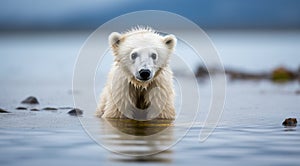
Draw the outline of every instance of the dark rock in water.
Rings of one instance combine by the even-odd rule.
[[[41,111],[39,109],[33,108],[34,109],[30,109],[30,111]]]
[[[209,74],[207,68],[203,66],[199,66],[195,74],[196,76],[196,77],[200,78],[204,78],[208,76]]]
[[[24,104],[39,104],[39,103],[36,97],[31,96],[27,98],[20,103]]]
[[[77,108],[73,109],[68,112],[69,115],[74,116],[82,115],[83,113],[83,111]]]
[[[25,107],[16,107],[17,110],[27,110],[27,108]]]
[[[295,93],[295,94],[300,95],[300,90],[296,90]]]
[[[11,113],[1,108],[0,109],[0,113]]]
[[[299,65],[297,72],[296,73],[296,77],[297,75],[299,82],[300,80],[300,67]]]
[[[292,80],[296,78],[295,72],[294,74],[292,71],[291,71],[283,67],[281,67],[274,69],[272,72],[271,77],[273,81],[278,82],[283,82]]]
[[[281,124],[285,126],[290,126],[295,127],[297,124],[297,119],[295,118],[289,118],[285,119],[285,121]]]
[[[59,110],[56,108],[50,107],[46,107],[41,110],[50,110],[48,111]]]

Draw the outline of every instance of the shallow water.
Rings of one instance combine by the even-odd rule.
[[[130,135],[137,134],[153,134],[153,130],[161,130],[165,127],[169,127],[170,131],[165,133],[159,137],[154,137],[152,142],[142,139],[134,140],[130,137],[124,137],[124,134],[109,129],[108,125],[117,124],[83,114],[81,118],[95,121],[92,126],[81,126],[78,118],[68,115],[66,110],[60,109],[55,112],[44,111],[34,112],[27,110],[19,110],[9,109],[12,114],[0,114],[1,135],[0,140],[1,147],[0,154],[0,163],[7,165],[16,165],[65,164],[80,165],[84,164],[95,165],[115,164],[120,165],[137,165],[145,162],[150,164],[170,164],[174,165],[191,164],[215,164],[230,165],[234,164],[253,165],[298,165],[300,152],[300,133],[299,126],[292,128],[285,128],[281,124],[285,117],[299,117],[299,103],[300,95],[293,93],[299,86],[297,82],[285,85],[277,85],[267,82],[250,82],[246,83],[235,82],[228,85],[228,91],[226,103],[222,118],[218,126],[205,142],[199,142],[199,133],[203,126],[205,113],[200,113],[197,121],[190,129],[186,136],[175,144],[169,147],[181,133],[188,128],[188,124],[174,125],[160,125],[169,123],[161,122],[156,125],[152,125],[146,130],[145,125],[134,126],[134,124],[126,121],[119,125],[119,129],[125,129]],[[138,157],[116,154],[106,150],[107,147],[118,152],[134,155],[138,154],[156,152],[167,148],[167,150],[152,156]],[[91,137],[83,129],[94,130],[99,134]],[[101,140],[100,145],[92,139]],[[205,85],[203,85],[203,93],[205,93]],[[38,107],[44,107],[43,103]],[[56,95],[52,92],[47,94]]]
[[[12,112],[8,114],[0,114],[0,165],[49,165],[62,164],[81,165],[85,164],[92,165],[138,165],[146,163],[150,165],[197,165],[201,164],[226,165],[299,165],[300,147],[300,134],[299,125],[293,128],[285,128],[281,124],[285,118],[292,117],[299,119],[300,95],[294,92],[300,89],[299,82],[293,82],[282,84],[276,84],[265,81],[228,81],[225,107],[219,124],[212,134],[203,142],[199,142],[199,134],[202,129],[208,112],[210,95],[210,88],[209,81],[199,82],[201,101],[200,111],[194,124],[189,128],[192,123],[172,123],[164,121],[147,124],[137,124],[127,121],[106,121],[90,115],[94,110],[84,110],[84,115],[78,118],[67,114],[68,109],[60,109],[56,111],[41,111],[35,112],[27,110],[16,110],[15,107],[20,106],[20,101],[30,95],[37,96],[41,104],[32,107],[36,108],[73,106],[73,98],[71,92],[72,69],[76,54],[87,34],[47,35],[43,34],[34,36],[26,35],[2,38],[0,42],[5,44],[0,46],[1,60],[0,65],[1,85],[0,107]],[[107,148],[132,155],[162,151],[166,150],[158,154],[144,157],[123,155],[110,152]],[[150,135],[161,130],[166,131],[162,135],[154,136],[151,140],[132,137],[132,135]],[[224,35],[216,33],[217,41],[216,46],[224,46]],[[236,63],[245,64],[246,68],[253,69],[253,64],[237,60]],[[273,64],[280,64],[282,58],[274,58]],[[293,63],[285,62],[295,69],[296,58]],[[82,91],[75,91],[74,95],[82,95]],[[290,52],[297,52],[299,48],[290,49]],[[130,135],[125,137],[118,129]],[[188,129],[190,130],[183,138],[179,139]],[[189,108],[185,106],[183,111],[190,112]],[[227,36],[228,41],[234,43],[231,38]],[[287,43],[291,42],[290,38],[286,38]],[[226,47],[221,48],[226,54]],[[268,70],[259,65],[261,70]],[[50,50],[43,55],[45,49]],[[292,46],[287,44],[285,48]],[[50,53],[54,57],[49,57]],[[116,130],[111,130],[113,126]],[[81,122],[86,125],[82,126]]]

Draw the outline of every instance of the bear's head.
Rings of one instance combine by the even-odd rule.
[[[128,32],[121,34],[117,32],[114,32],[109,35],[109,43],[115,56],[115,61],[122,70],[125,71],[130,78],[128,79],[134,79],[141,83],[145,83],[149,82],[154,79],[160,72],[162,70],[167,66],[169,62],[170,56],[174,50],[177,40],[174,35],[169,35],[163,36],[159,34],[150,28],[140,28],[138,27]]]

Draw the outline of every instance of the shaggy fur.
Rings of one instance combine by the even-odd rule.
[[[174,119],[175,116],[174,101],[175,94],[174,94],[172,78],[173,76],[172,72],[169,66],[169,59],[174,50],[176,43],[176,39],[174,35],[161,36],[150,28],[142,28],[138,27],[122,34],[115,32],[111,33],[109,37],[109,42],[115,58],[105,86],[101,95],[98,107],[96,113],[97,116],[105,118],[134,118],[139,114],[145,114],[145,120],[154,118],[159,119]],[[144,81],[139,81],[135,75],[142,65],[147,67],[152,71],[153,76],[150,80]],[[140,51],[143,55],[140,60],[133,60],[130,56],[133,51]],[[157,55],[156,59],[152,59],[145,55],[151,54],[154,51]]]

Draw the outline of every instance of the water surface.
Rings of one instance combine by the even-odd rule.
[[[37,96],[41,104],[33,107],[38,108],[49,106],[56,107],[73,106],[72,90],[72,72],[77,53],[88,33],[60,34],[20,34],[8,35],[2,34],[0,40],[0,74],[1,86],[0,107],[10,111],[10,114],[0,114],[0,164],[5,165],[50,165],[59,164],[84,165],[138,165],[147,163],[147,165],[197,165],[201,164],[226,165],[299,165],[300,147],[300,135],[299,126],[292,128],[285,128],[281,124],[284,119],[290,117],[299,118],[300,104],[300,95],[294,92],[300,89],[298,81],[282,84],[276,84],[265,81],[232,81],[228,80],[225,107],[219,124],[212,134],[203,142],[199,142],[199,135],[208,112],[209,102],[211,95],[209,81],[199,82],[201,102],[200,112],[194,125],[189,129],[190,123],[173,124],[165,121],[151,124],[141,124],[137,126],[127,121],[117,121],[109,122],[89,115],[92,110],[86,110],[80,119],[91,120],[90,126],[82,126],[78,118],[67,115],[68,109],[60,109],[56,111],[43,111],[35,112],[27,110],[16,110],[15,107],[20,106],[20,101],[30,95]],[[269,33],[265,35],[258,33],[237,33],[231,34],[219,32],[210,32],[211,36],[220,52],[225,65],[259,71],[267,70],[281,64],[287,65],[291,68],[296,69],[299,62],[298,54],[299,50],[299,33]],[[169,131],[151,141],[141,140],[135,140],[131,137],[124,137],[124,132],[130,135],[150,135],[167,127]],[[116,154],[106,150],[108,146],[112,149],[129,154],[139,154],[166,150],[155,155],[141,157]],[[259,53],[265,53],[264,60],[270,60],[270,63],[254,61],[263,56]],[[188,129],[190,131],[181,139],[177,141],[178,136]],[[91,136],[83,129],[87,128],[97,135]],[[77,91],[73,95],[81,95],[83,92]],[[192,112],[188,107],[181,111]],[[122,130],[116,132],[111,127]],[[233,44],[239,42],[239,47]],[[103,142],[95,142],[96,139]]]

